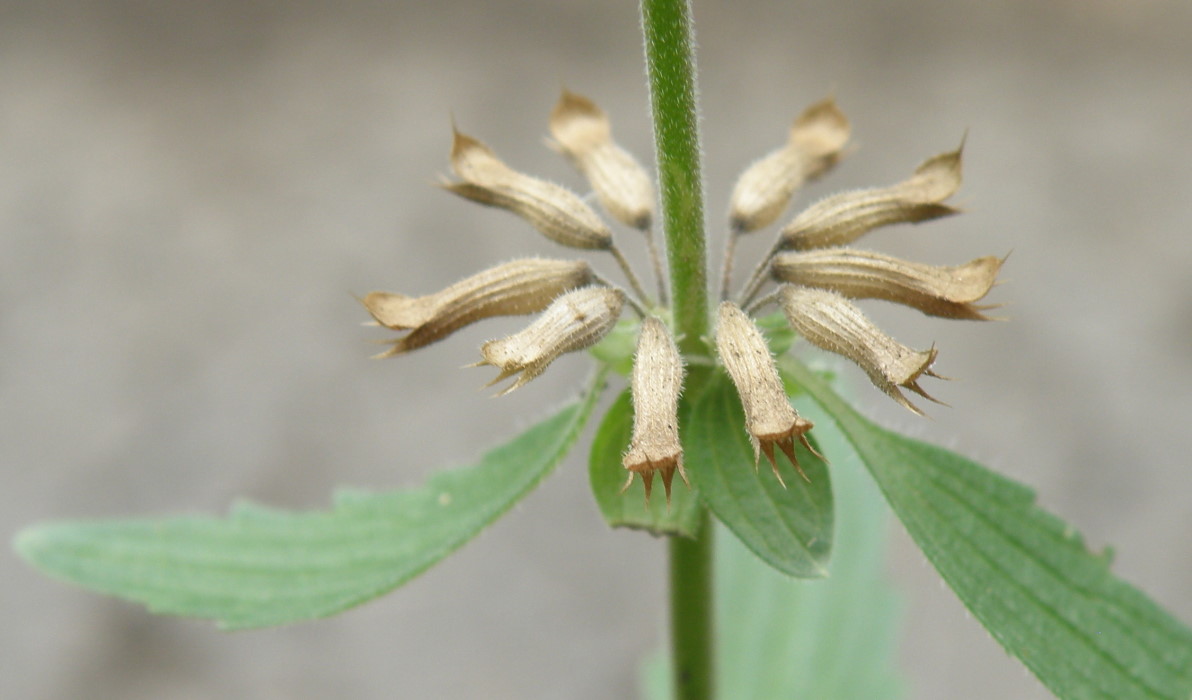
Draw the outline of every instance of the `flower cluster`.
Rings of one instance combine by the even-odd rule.
[[[934,401],[918,383],[923,376],[932,376],[937,349],[913,350],[885,334],[866,318],[852,300],[880,299],[910,306],[928,315],[954,319],[989,320],[979,302],[994,286],[1002,259],[986,256],[958,266],[932,266],[845,247],[876,228],[902,223],[918,223],[958,212],[945,203],[961,184],[961,149],[927,159],[902,183],[829,196],[807,207],[779,230],[777,240],[737,296],[728,299],[736,240],[776,222],[802,185],[827,173],[843,156],[851,134],[848,120],[830,98],[812,106],[795,120],[785,144],[744,169],[732,193],[716,332],[716,350],[743,403],[745,424],[759,458],[764,454],[781,482],[775,446],[806,479],[794,453],[795,440],[811,450],[806,434],[813,426],[790,406],[767,341],[750,315],[776,302],[793,329],[814,346],[842,355],[858,365],[878,388],[912,412],[922,412],[904,396],[903,388]],[[511,169],[485,144],[456,130],[450,160],[456,179],[444,179],[442,187],[464,198],[515,213],[552,241],[569,248],[608,251],[626,276],[627,290],[610,283],[583,260],[519,259],[488,269],[430,295],[414,297],[382,292],[370,293],[361,300],[378,325],[404,332],[381,357],[399,355],[437,341],[474,322],[495,316],[540,314],[521,332],[484,343],[476,366],[491,365],[500,372],[490,385],[515,376],[502,395],[538,377],[558,356],[594,346],[614,328],[626,303],[642,318],[630,381],[634,411],[632,438],[622,460],[630,482],[640,474],[648,500],[655,473],[661,476],[669,500],[675,472],[685,481],[677,410],[684,377],[683,361],[667,322],[667,293],[653,234],[655,194],[650,178],[639,162],[612,139],[608,116],[589,99],[564,91],[549,120],[550,144],[583,174],[604,210],[617,221],[644,234],[658,288],[651,298],[616,243],[610,226],[574,191]]]

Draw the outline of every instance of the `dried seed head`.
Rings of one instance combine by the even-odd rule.
[[[654,193],[649,175],[636,159],[613,141],[608,117],[603,110],[586,98],[564,90],[550,117],[550,130],[554,140],[551,145],[566,156],[588,180],[604,208],[616,219],[627,225],[644,231],[650,228],[653,213]]]
[[[682,450],[678,432],[678,403],[683,381],[683,367],[680,355],[674,341],[664,323],[655,317],[648,317],[643,321],[639,335],[631,382],[634,416],[633,434],[628,450],[623,457],[623,465],[630,473],[624,488],[628,488],[635,474],[641,475],[648,504],[655,471],[661,475],[669,504],[673,477],[676,469],[685,483],[689,485],[682,463]]]
[[[513,170],[500,161],[490,149],[479,141],[456,131],[451,156],[452,168],[462,181],[445,181],[441,185],[449,191],[482,204],[504,208],[520,216],[553,241],[569,247],[584,249],[608,249],[612,244],[611,232],[598,215],[574,193],[560,186]]]
[[[780,235],[783,248],[800,250],[847,245],[876,227],[902,223],[915,223],[957,213],[957,209],[941,203],[956,192],[961,183],[961,149],[931,158],[921,164],[910,179],[888,187],[864,189],[829,196],[811,205],[782,229]]]
[[[798,285],[835,291],[848,298],[877,298],[913,307],[929,315],[956,319],[991,320],[981,312],[997,305],[977,305],[973,303],[984,297],[996,282],[996,277],[1003,261],[993,256],[979,258],[959,266],[934,266],[906,261],[874,252],[834,248],[829,249],[779,253],[771,263],[771,272],[776,279]]]
[[[837,293],[787,284],[780,288],[781,305],[792,328],[817,347],[842,355],[860,366],[876,386],[900,404],[917,414],[922,415],[922,411],[908,401],[898,387],[907,388],[932,401],[937,401],[923,391],[917,382],[921,375],[937,376],[929,369],[937,356],[937,350],[916,351],[899,343],[875,327],[855,305]]]
[[[379,325],[396,330],[411,330],[408,334],[394,341],[393,348],[375,357],[388,357],[405,353],[437,341],[474,322],[495,316],[522,315],[542,311],[558,296],[568,290],[588,284],[592,279],[592,271],[587,262],[528,258],[508,262],[464,279],[439,292],[421,297],[413,297],[383,292],[371,292],[361,301]]]
[[[746,233],[769,225],[784,211],[794,193],[806,182],[821,176],[841,158],[842,150],[850,135],[850,123],[830,97],[810,107],[793,123],[787,144],[751,164],[739,177],[732,193],[730,207],[730,223],[735,233]]]
[[[486,342],[480,349],[484,359],[472,366],[492,365],[502,370],[489,386],[515,374],[520,374],[516,381],[498,394],[503,395],[520,387],[536,377],[560,355],[589,347],[599,341],[613,328],[621,313],[624,300],[623,292],[602,286],[589,286],[566,293],[554,300],[530,326],[515,334],[502,339]]]
[[[793,440],[797,438],[805,447],[814,452],[804,434],[814,426],[811,422],[801,418],[790,404],[773,358],[763,336],[751,319],[734,303],[726,301],[720,305],[716,338],[719,355],[740,396],[746,417],[746,428],[754,440],[756,461],[758,449],[765,454],[772,466],[775,476],[782,481],[774,454],[774,445],[778,446],[788,457],[803,478],[807,479],[795,456]]]

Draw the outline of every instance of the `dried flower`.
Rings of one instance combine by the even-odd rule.
[[[916,383],[921,375],[937,376],[930,369],[938,354],[935,348],[923,351],[916,351],[899,343],[872,324],[855,305],[834,292],[786,284],[779,291],[781,306],[792,328],[813,344],[823,349],[845,356],[863,369],[877,387],[903,406],[920,415],[922,411],[908,401],[898,387],[905,387],[930,400],[935,401]]]
[[[582,249],[608,249],[612,243],[612,234],[599,216],[574,193],[558,185],[517,172],[505,165],[486,145],[455,130],[451,159],[453,169],[463,182],[443,182],[442,186],[452,192],[482,204],[504,208],[522,217],[548,238],[565,246]]]
[[[561,293],[592,282],[592,271],[587,262],[530,258],[508,262],[464,279],[439,292],[421,297],[413,297],[383,292],[371,292],[361,301],[379,325],[396,330],[412,330],[408,334],[394,341],[392,348],[376,357],[387,357],[404,353],[437,341],[474,322],[496,316],[523,315],[542,311]]]
[[[520,372],[516,381],[498,394],[506,394],[524,385],[536,377],[560,355],[590,347],[610,332],[621,314],[625,293],[607,287],[589,286],[564,294],[556,299],[530,326],[515,334],[502,339],[486,342],[481,348],[482,360],[473,366],[492,365],[502,370],[489,386]]]
[[[803,183],[819,177],[838,161],[850,134],[850,124],[833,99],[829,98],[813,105],[804,111],[792,125],[787,144],[751,164],[738,178],[730,200],[730,223],[735,233],[746,233],[769,225],[784,211],[793,195]]]
[[[752,320],[735,304],[727,301],[720,304],[716,340],[720,358],[740,396],[746,417],[746,427],[754,442],[756,463],[758,450],[764,453],[771,464],[776,477],[782,482],[774,454],[774,445],[778,446],[803,478],[807,478],[796,458],[793,441],[796,437],[805,447],[815,453],[804,434],[814,426],[811,422],[801,418],[790,404],[773,358],[763,336]]]
[[[564,90],[550,117],[550,131],[555,140],[549,144],[567,157],[588,180],[604,208],[616,219],[627,225],[644,231],[650,229],[654,204],[654,191],[648,174],[635,158],[612,140],[610,123],[605,112],[589,99]]]
[[[655,317],[648,317],[642,323],[637,344],[631,382],[634,416],[633,434],[627,451],[623,457],[623,465],[630,473],[623,490],[631,484],[635,473],[641,475],[648,504],[655,471],[661,475],[669,504],[673,477],[676,469],[685,483],[689,484],[682,462],[682,447],[679,439],[678,405],[683,379],[683,362],[671,334],[662,321]]]
[[[995,306],[973,304],[988,293],[995,283],[1003,259],[991,256],[979,258],[959,266],[935,266],[906,261],[874,252],[836,248],[777,254],[771,265],[771,272],[775,279],[803,286],[832,290],[852,299],[876,298],[910,306],[930,315],[955,319],[990,320],[982,312]]]
[[[954,194],[961,184],[961,149],[932,157],[919,166],[912,177],[893,186],[858,190],[830,196],[812,204],[782,229],[780,235],[783,248],[802,250],[849,244],[876,227],[902,223],[915,223],[952,214],[959,211],[941,203]]]

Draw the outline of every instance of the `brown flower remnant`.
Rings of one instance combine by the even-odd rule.
[[[651,227],[655,197],[649,175],[636,159],[612,139],[610,123],[606,113],[588,99],[565,90],[550,116],[550,131],[555,140],[549,144],[568,158],[588,180],[602,205],[616,220],[645,232]]]
[[[515,334],[502,339],[487,342],[480,348],[484,359],[472,366],[493,365],[502,371],[488,386],[519,373],[517,380],[498,395],[506,394],[524,385],[537,376],[560,355],[592,346],[611,331],[622,311],[624,292],[606,287],[590,286],[569,292],[557,298],[530,326]]]
[[[629,487],[635,474],[640,474],[645,490],[645,497],[648,505],[654,474],[661,475],[669,505],[673,476],[677,470],[685,484],[689,484],[682,462],[682,447],[679,439],[678,404],[683,382],[683,363],[677,347],[664,323],[656,317],[648,317],[643,322],[640,330],[631,380],[631,390],[634,414],[633,434],[627,451],[623,457],[623,465],[630,473],[622,491]]]
[[[917,383],[921,375],[937,376],[930,369],[938,354],[935,349],[916,351],[903,345],[881,331],[868,320],[857,307],[835,292],[783,284],[779,292],[780,304],[792,327],[811,343],[823,349],[845,356],[863,369],[874,384],[901,405],[920,415],[922,411],[908,401],[898,388],[907,388],[928,399],[934,401]]]
[[[503,208],[521,216],[544,235],[559,244],[578,249],[609,249],[612,245],[612,234],[600,217],[574,193],[560,186],[513,170],[496,157],[492,150],[476,139],[455,131],[451,159],[453,169],[462,182],[445,182],[441,185],[449,191],[482,204]]]
[[[735,304],[725,301],[720,306],[716,337],[717,346],[721,361],[738,391],[746,417],[746,427],[755,445],[755,467],[759,450],[766,455],[777,478],[783,483],[774,454],[774,445],[778,446],[803,478],[808,479],[798,462],[794,449],[794,439],[798,439],[807,449],[815,453],[805,435],[814,425],[800,416],[790,404],[773,358],[763,336],[752,320]]]
[[[383,292],[371,292],[361,301],[378,324],[394,330],[411,330],[408,334],[394,341],[392,348],[376,357],[387,357],[404,353],[424,346],[446,337],[457,330],[477,321],[497,316],[524,315],[543,311],[559,294],[592,282],[592,272],[587,262],[528,258],[503,264],[464,279],[439,292],[421,297],[413,297]]]
[[[983,312],[997,305],[978,305],[974,303],[984,297],[994,285],[1003,260],[992,256],[979,258],[958,266],[935,266],[911,262],[874,252],[837,248],[801,252],[785,252],[777,255],[770,266],[774,279],[803,286],[834,291],[850,299],[881,299],[913,307],[928,315],[953,319],[990,320]]]
[[[782,248],[802,250],[849,244],[876,227],[900,223],[916,223],[956,213],[958,210],[941,203],[958,190],[961,183],[961,149],[930,158],[918,167],[911,178],[892,186],[846,192],[824,198],[804,210],[780,232]]]
[[[730,223],[734,232],[745,233],[767,226],[781,215],[795,192],[806,182],[820,177],[839,160],[850,135],[850,126],[848,120],[836,105],[834,99],[829,98],[811,106],[799,116],[791,127],[787,144],[751,164],[739,177],[730,199]]]

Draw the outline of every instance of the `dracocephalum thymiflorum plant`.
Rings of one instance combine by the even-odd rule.
[[[576,192],[512,169],[484,143],[455,129],[446,190],[473,201],[510,211],[557,245],[611,255],[624,287],[583,259],[515,258],[421,297],[377,291],[360,298],[375,323],[398,333],[380,357],[399,356],[441,341],[465,326],[496,316],[535,315],[522,331],[482,344],[476,366],[493,366],[502,394],[524,387],[564,354],[588,349],[598,369],[579,398],[464,468],[443,471],[419,488],[388,493],[341,492],[328,512],[289,512],[241,503],[228,516],[47,523],[21,532],[15,544],[24,557],[50,574],[172,614],[214,619],[227,628],[263,627],[327,616],[388,592],[454,551],[523,497],[560,462],[580,434],[610,376],[623,373],[629,382],[598,427],[588,467],[596,501],[607,522],[667,536],[670,571],[670,692],[680,698],[788,696],[815,691],[833,697],[889,697],[892,688],[823,691],[825,684],[750,685],[717,661],[711,513],[763,563],[794,578],[820,578],[844,591],[829,570],[836,512],[829,461],[862,463],[918,546],[981,624],[1060,698],[1187,698],[1192,692],[1192,631],[1109,571],[1108,556],[1088,551],[1074,529],[1034,506],[1032,491],[956,454],[885,430],[868,421],[835,392],[830,376],[812,370],[789,350],[799,339],[855,363],[882,392],[915,414],[922,411],[905,392],[933,401],[920,382],[936,377],[937,349],[905,346],[867,319],[856,301],[885,300],[945,319],[988,321],[986,298],[1005,258],[983,257],[953,266],[927,265],[852,246],[878,229],[932,220],[957,213],[947,202],[961,185],[961,149],[932,156],[897,184],[830,195],[789,218],[739,290],[731,289],[737,241],[779,221],[802,184],[825,175],[848,151],[851,125],[833,100],[817,102],[796,118],[782,145],[745,168],[731,193],[717,307],[709,305],[690,6],[682,0],[644,0],[641,5],[656,148],[658,191],[640,162],[614,141],[607,115],[589,98],[565,91],[548,120],[552,146],[578,168],[603,209],[615,222],[644,236],[654,285],[647,285],[615,242],[613,227]],[[667,497],[650,499],[656,476]],[[832,438],[833,450],[818,445],[820,430]]]
[[[935,348],[917,351],[899,343],[872,324],[849,299],[875,298],[905,304],[933,316],[988,321],[979,302],[992,288],[1002,261],[992,256],[956,266],[932,266],[845,247],[878,227],[935,219],[958,211],[944,203],[961,185],[960,150],[927,159],[905,182],[839,194],[814,203],[786,225],[735,301],[721,302],[715,328],[716,356],[737,389],[751,440],[782,482],[774,447],[778,447],[804,479],[794,448],[795,440],[815,455],[806,435],[813,423],[795,413],[788,400],[772,353],[761,331],[741,307],[754,311],[777,302],[792,328],[811,343],[859,364],[877,387],[914,413],[922,412],[901,393],[904,388],[931,399],[918,383],[921,376],[934,376]],[[620,289],[581,260],[526,258],[498,265],[424,297],[374,291],[361,300],[378,325],[404,333],[378,358],[399,355],[443,338],[468,324],[495,316],[542,314],[522,332],[483,344],[477,366],[492,365],[501,370],[491,384],[516,376],[501,395],[526,385],[562,354],[592,347],[608,336],[627,307],[646,323],[623,326],[623,333],[640,335],[630,362],[635,423],[632,442],[623,459],[624,469],[641,476],[648,501],[655,473],[661,475],[669,502],[675,471],[685,478],[678,432],[683,363],[667,324],[665,279],[657,279],[657,297],[650,297],[614,239],[612,228],[574,191],[509,168],[486,144],[455,130],[450,162],[458,180],[444,180],[442,187],[462,197],[515,213],[556,244],[576,249],[608,251],[625,276],[630,289]],[[838,162],[849,140],[850,123],[831,99],[809,107],[794,123],[784,145],[750,165],[739,178],[732,195],[722,294],[727,296],[736,237],[764,228],[779,218],[803,183],[819,177]],[[656,275],[661,268],[653,231],[655,190],[641,163],[613,140],[608,115],[589,99],[565,90],[550,117],[551,144],[577,167],[610,217],[645,234]],[[780,283],[776,292],[757,298],[770,278]]]

